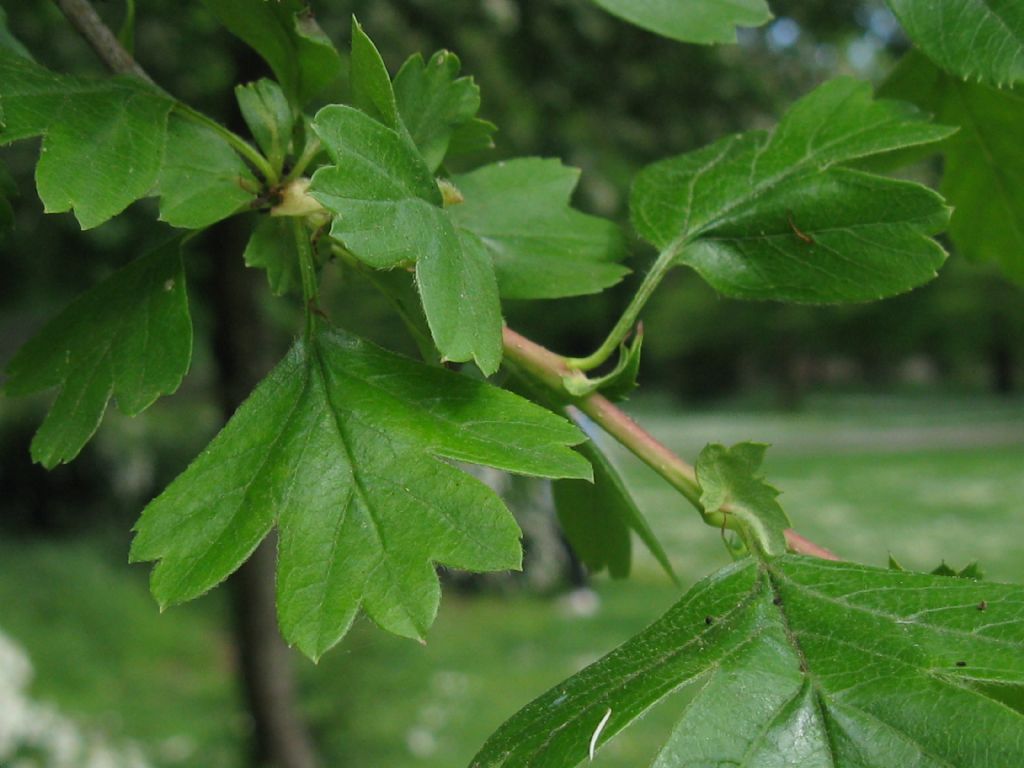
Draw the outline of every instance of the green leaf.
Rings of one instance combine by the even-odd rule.
[[[653,706],[689,683],[692,695],[652,766],[656,768],[719,766],[799,766],[803,768],[1007,767],[1024,764],[1024,716],[1013,700],[1024,689],[1024,587],[974,582],[789,556],[760,563],[748,559],[729,566],[699,583],[659,620],[612,653],[546,693],[510,719],[493,735],[471,764],[475,768],[569,768],[587,760],[591,744],[603,745]]]
[[[478,118],[474,118],[469,121],[455,128],[450,139],[447,156],[452,157],[473,154],[489,150],[494,148],[493,134],[497,131],[497,126],[489,121]]]
[[[299,255],[296,248],[295,238],[288,218],[264,217],[259,220],[246,246],[243,257],[247,266],[266,270],[268,282],[274,295],[280,296],[301,285],[299,270]]]
[[[634,532],[674,582],[678,581],[667,555],[633,498],[613,463],[592,440],[575,448],[592,464],[594,478],[592,483],[585,480],[559,480],[553,483],[553,493],[557,513],[563,529],[573,549],[590,571],[597,573],[607,567],[612,578],[625,578],[629,576],[631,565],[631,548],[630,531]]]
[[[770,20],[772,15],[765,0],[685,0],[593,0],[596,4],[613,14],[640,27],[664,36],[684,42],[704,44],[731,43],[736,41],[735,27],[739,26],[756,27]]]
[[[142,412],[160,396],[175,392],[188,369],[192,347],[192,329],[178,240],[139,258],[78,298],[19,350],[7,368],[6,394],[16,397],[59,386],[59,394],[31,444],[33,459],[50,468],[74,458],[97,429],[110,398],[114,397],[121,411],[132,416]]]
[[[292,129],[295,119],[287,98],[280,86],[272,80],[262,79],[252,83],[236,86],[235,95],[242,115],[254,138],[272,166],[279,172],[290,149],[292,140]]]
[[[167,121],[174,102],[135,78],[89,79],[57,75],[21,57],[0,53],[0,99],[3,105],[4,128],[0,135],[0,145],[35,136],[44,136],[36,174],[37,190],[47,212],[73,211],[84,230],[99,225],[151,191],[161,167]]]
[[[447,51],[439,51],[433,55],[427,64],[419,53],[409,58],[395,77],[394,90],[398,112],[412,139],[432,172],[441,165],[447,153],[454,133],[474,119],[480,107],[480,90],[470,77],[458,77],[461,65],[457,56]]]
[[[1008,90],[1001,91],[976,83],[969,83],[943,73],[922,55],[913,53],[904,58],[883,88],[884,94],[908,100],[931,112],[943,123],[958,126],[961,130],[935,148],[944,155],[944,172],[941,190],[955,209],[948,229],[957,250],[972,261],[996,264],[1010,277],[1024,284],[1024,155],[1020,150],[1019,136],[1024,125],[1024,95]]]
[[[305,105],[339,77],[342,61],[338,53],[316,22],[308,5],[299,0],[202,0],[226,28],[259,53],[269,65],[291,101],[298,106]]]
[[[486,376],[495,373],[500,366],[503,354],[502,341],[502,320],[499,293],[493,267],[483,243],[470,235],[458,233],[447,219],[435,214],[424,234],[430,239],[428,248],[423,251],[417,261],[416,278],[428,324],[435,342],[445,361],[474,361]]]
[[[222,137],[210,128],[172,113],[167,124],[165,159],[156,185],[160,195],[160,219],[175,227],[201,229],[226,218],[249,206],[256,199],[253,190],[259,189],[259,183],[242,160]]]
[[[360,259],[377,268],[388,268],[415,261],[425,246],[418,241],[422,231],[441,213],[442,198],[434,179],[414,148],[397,133],[359,111],[346,106],[328,106],[319,111],[312,125],[331,157],[335,165],[319,169],[313,177],[309,192],[335,214],[331,234],[342,242]]]
[[[939,196],[922,186],[841,168],[840,164],[902,148],[935,142],[949,135],[955,129],[929,124],[915,108],[897,101],[873,100],[869,84],[842,77],[825,84],[795,104],[773,131],[736,134],[698,151],[659,162],[642,171],[635,182],[631,203],[633,220],[639,234],[682,264],[690,265],[721,293],[738,298],[814,303],[831,303],[873,300],[903,292],[932,279],[946,254],[930,237],[945,226],[950,213]]]
[[[480,571],[519,567],[519,528],[490,489],[441,459],[483,464],[514,472],[551,477],[590,477],[589,465],[568,447],[583,438],[568,422],[509,393],[438,368],[424,366],[337,331],[322,331],[296,346],[241,407],[201,456],[142,512],[132,550],[132,560],[160,560],[152,575],[152,591],[161,605],[182,602],[204,593],[237,569],[275,524],[279,527],[278,600],[280,622],[285,638],[315,659],[342,638],[360,607],[383,629],[405,636],[422,638],[432,621],[440,598],[434,562]]]
[[[579,179],[579,171],[562,165],[558,160],[525,158],[490,165],[452,179],[465,201],[450,208],[451,217],[462,230],[472,233],[484,243],[494,263],[502,296],[517,299],[554,298],[596,293],[618,282],[629,271],[617,263],[625,256],[624,238],[618,228],[611,222],[579,212],[570,207],[570,199]]]
[[[354,16],[352,22],[352,42],[350,76],[354,105],[364,112],[395,131],[401,129],[396,98],[386,66],[378,50]]]
[[[330,233],[358,258],[377,269],[415,263],[417,281],[428,323],[437,347],[446,359],[460,362],[472,360],[488,375],[496,371],[502,357],[501,312],[497,284],[487,251],[479,238],[458,230],[443,205],[442,196],[432,175],[409,139],[359,111],[345,106],[329,106],[320,111],[312,124],[335,164],[318,170],[313,177],[309,192],[335,215]]]
[[[1024,6],[1017,0],[889,0],[890,6],[913,42],[944,69],[962,78],[983,79],[997,86],[1024,82]]]
[[[792,525],[776,499],[780,492],[765,481],[760,471],[768,445],[748,442],[738,444],[730,448],[717,444],[709,444],[702,450],[696,465],[697,479],[702,491],[701,502],[705,518],[742,534],[749,547],[752,542],[757,550],[769,556],[783,555],[786,551],[785,530]]]

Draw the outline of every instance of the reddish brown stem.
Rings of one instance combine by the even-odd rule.
[[[694,467],[673,452],[637,423],[627,414],[602,395],[596,393],[574,400],[574,404],[616,440],[664,478],[700,511],[700,490]],[[573,374],[564,358],[506,327],[503,332],[505,356],[516,367],[559,394],[566,395],[562,377]],[[788,548],[796,553],[832,560],[839,559],[833,552],[810,541],[793,530],[788,528],[786,535]]]

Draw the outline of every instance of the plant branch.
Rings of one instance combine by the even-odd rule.
[[[703,514],[700,498],[701,494],[694,468],[660,442],[624,412],[599,393],[595,393],[574,401],[575,406],[600,425],[602,429],[654,470],[675,488]],[[571,373],[566,359],[506,327],[503,332],[505,357],[522,371],[564,397],[563,377]],[[814,543],[789,528],[785,533],[788,547],[793,552],[831,560],[839,559],[834,553]]]
[[[582,358],[567,358],[563,361],[568,368],[579,371],[588,371],[598,367],[611,357],[628,336],[637,322],[640,313],[662,280],[674,265],[679,249],[679,245],[673,244],[660,253],[624,312],[603,343],[593,354]]]
[[[307,340],[311,338],[315,329],[315,315],[318,298],[318,282],[311,242],[301,218],[293,218],[291,222],[298,258],[305,305],[306,329],[306,336]]]
[[[59,8],[113,73],[132,75],[151,84],[155,84],[151,77],[134,59],[100,17],[89,0],[54,0]]]
[[[112,73],[134,76],[159,89],[154,80],[123,46],[117,37],[101,18],[89,0],[55,0],[60,10],[91,46]],[[175,98],[175,108],[186,117],[217,132],[243,157],[261,173],[269,184],[275,184],[279,176],[267,160],[244,139],[207,116]]]

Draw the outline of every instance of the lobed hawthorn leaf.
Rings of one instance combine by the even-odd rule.
[[[32,459],[50,468],[73,459],[97,429],[110,398],[114,397],[120,410],[130,416],[140,413],[162,395],[174,393],[189,368],[192,348],[192,329],[178,239],[140,257],[76,300],[19,350],[7,367],[6,394],[18,397],[57,386],[61,390],[31,444]]]
[[[457,228],[446,209],[434,178],[409,139],[358,110],[345,106],[327,106],[318,113],[312,124],[335,164],[319,169],[312,178],[310,193],[334,215],[330,234],[364,262],[380,270],[415,262],[417,282],[428,324],[437,347],[446,359],[460,362],[474,360],[485,374],[493,374],[500,365],[502,317],[497,282],[485,247],[478,237]]]
[[[358,23],[353,19],[352,84],[356,107],[328,106],[318,113],[312,124],[335,164],[315,172],[309,192],[334,215],[330,234],[358,258],[378,270],[415,263],[417,285],[431,334],[444,359],[461,362],[472,360],[488,375],[496,371],[501,361],[501,305],[496,271],[504,279],[507,295],[518,297],[575,295],[598,290],[617,281],[625,270],[610,262],[622,257],[622,239],[614,226],[572,210],[568,203],[578,175],[553,161],[523,160],[483,168],[445,183],[452,199],[446,200],[433,176],[433,167],[458,138],[458,131],[472,125],[479,98],[475,84],[466,78],[456,79],[459,60],[447,53],[438,54],[426,65],[416,56],[405,64],[392,87],[381,55]]]
[[[656,704],[687,685],[692,695],[652,765],[656,768],[700,768],[723,765],[852,768],[940,768],[989,768],[1024,764],[1024,587],[893,571],[791,556],[759,562],[748,558],[727,567],[698,583],[664,616],[609,655],[560,684],[517,713],[492,736],[472,762],[473,768],[569,768],[586,760],[592,742],[602,746]]]
[[[709,444],[701,451],[696,466],[696,476],[702,492],[701,501],[705,517],[722,516],[724,526],[743,532],[745,541],[754,543],[758,551],[766,555],[783,555],[786,551],[785,530],[792,525],[777,501],[779,491],[765,481],[760,471],[768,445],[746,442],[728,448],[719,444]]]
[[[409,58],[396,75],[393,86],[398,112],[411,137],[431,172],[437,171],[448,153],[453,135],[476,118],[480,105],[480,90],[471,77],[458,77],[461,66],[458,56],[447,51],[437,51],[427,63],[419,53]],[[490,142],[490,124],[478,121],[477,130],[486,131],[486,141]]]
[[[760,26],[773,18],[765,0],[645,0],[592,0],[599,6],[610,13],[645,29],[682,42],[705,44],[737,42],[735,28],[739,26],[753,27]]]
[[[35,136],[44,136],[36,174],[38,192],[47,213],[73,210],[83,229],[94,227],[124,210],[132,202],[147,195],[155,185],[162,163],[167,120],[174,101],[137,79],[120,77],[95,80],[55,74],[19,56],[0,52],[0,97],[4,112],[4,125],[0,135],[0,145]]]
[[[1017,0],[888,0],[889,5],[912,41],[942,68],[962,79],[973,78],[998,86],[1024,82],[1024,6]]]
[[[570,199],[579,179],[580,172],[553,159],[523,158],[489,165],[451,179],[465,200],[449,209],[452,219],[460,229],[473,235],[485,246],[493,262],[501,296],[512,299],[556,298],[596,293],[619,282],[629,270],[617,263],[625,256],[625,242],[619,228],[611,222],[579,212],[570,206]]]
[[[299,0],[202,0],[228,30],[256,51],[268,64],[290,100],[296,106],[304,106],[323,91],[341,75],[341,59],[337,51],[318,25],[308,4]]]
[[[160,195],[160,219],[177,228],[200,229],[222,220],[246,208],[253,202],[259,183],[239,155],[212,129],[192,122],[172,113],[168,121],[163,164],[157,182],[157,190]]]
[[[606,568],[614,579],[629,577],[632,560],[630,531],[634,532],[671,579],[678,584],[678,580],[665,551],[625,484],[618,470],[607,455],[591,440],[576,447],[577,451],[589,461],[593,469],[593,482],[582,480],[559,480],[553,483],[553,495],[557,514],[563,530],[573,549],[589,570],[596,573]]]
[[[661,250],[674,249],[677,263],[689,265],[720,292],[731,297],[821,304],[874,300],[906,291],[934,277],[946,254],[930,236],[944,228],[950,213],[939,196],[921,185],[842,168],[841,164],[907,147],[935,142],[950,135],[956,129],[928,123],[916,108],[900,102],[873,99],[869,84],[841,77],[826,83],[793,105],[773,131],[736,134],[703,149],[650,165],[637,176],[631,199],[632,217],[638,233]]]
[[[192,123],[174,111],[175,101],[135,78],[88,79],[56,74],[30,61],[0,51],[0,103],[3,109],[0,145],[36,136],[44,137],[36,174],[37,190],[47,213],[73,211],[83,229],[95,227],[123,211],[128,205],[149,194],[161,194],[161,219],[177,227],[201,229],[244,208],[254,197],[243,187],[256,188],[256,180],[223,138],[209,128]]]
[[[940,189],[954,207],[949,233],[958,251],[973,261],[996,264],[1015,281],[1024,282],[1024,155],[1020,152],[1018,136],[1024,123],[1024,94],[1009,90],[997,90],[979,83],[965,82],[941,71],[920,53],[912,52],[901,61],[881,90],[885,95],[907,100],[932,113],[943,123],[960,127],[957,133],[935,147],[944,157],[944,173]]]
[[[152,577],[152,592],[163,606],[194,598],[218,584],[241,564],[275,525],[279,528],[278,600],[280,624],[286,639],[315,660],[342,638],[360,607],[385,630],[422,639],[436,612],[440,592],[433,563],[484,571],[519,567],[519,527],[491,490],[442,459],[483,464],[514,472],[550,477],[591,477],[588,463],[568,447],[584,437],[567,421],[510,393],[442,369],[425,366],[338,331],[320,330],[309,341],[300,341],[250,397],[206,450],[141,515],[131,553],[132,560],[159,560]]]

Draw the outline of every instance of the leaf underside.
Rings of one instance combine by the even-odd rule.
[[[913,52],[902,60],[883,88],[883,93],[907,100],[932,113],[943,123],[958,126],[960,130],[935,148],[943,154],[945,162],[941,190],[955,209],[948,229],[958,251],[973,261],[996,264],[1015,281],[1024,283],[1024,154],[1020,150],[1020,135],[1024,120],[1024,95],[1011,90],[998,90],[979,83],[965,82],[941,71],[921,54]]]
[[[465,461],[545,477],[591,477],[588,463],[567,447],[584,439],[571,424],[545,410],[487,384],[411,361],[338,331],[321,331],[309,342],[300,342],[240,408],[225,428],[189,468],[143,511],[132,548],[132,560],[159,560],[152,577],[152,592],[162,605],[182,602],[206,592],[236,569],[275,525],[279,528],[278,595],[279,616],[284,638],[315,659],[342,638],[360,607],[385,630],[422,639],[433,619],[440,596],[434,562],[472,570],[502,570],[520,566],[519,528],[497,497],[484,485],[443,460]]]
[[[689,683],[692,696],[652,765],[656,768],[709,768],[726,765],[820,768],[991,768],[1024,764],[1024,587],[885,570],[787,555],[767,562],[740,561],[703,580],[663,617],[615,651],[540,697],[504,724],[472,762],[473,768],[570,768],[586,760],[597,725],[612,711],[596,740],[601,746],[651,707]]]
[[[606,568],[614,579],[629,577],[632,561],[630,532],[634,532],[670,578],[676,582],[676,576],[666,553],[637,505],[615,465],[593,441],[589,441],[576,448],[593,466],[594,482],[583,480],[558,480],[553,485],[553,493],[557,514],[565,534],[575,552],[591,572],[599,572]]]
[[[772,15],[765,0],[687,0],[683,3],[679,0],[593,0],[596,4],[615,15],[652,32],[684,42],[706,44],[736,42],[736,26],[757,27],[770,20]]]
[[[841,167],[843,163],[905,147],[931,143],[948,136],[955,129],[929,124],[915,108],[901,102],[873,100],[869,84],[841,77],[822,86],[795,104],[772,131],[732,135],[704,149],[656,163],[641,172],[634,185],[631,203],[633,221],[640,235],[662,250],[673,249],[678,263],[689,265],[720,292],[731,297],[819,304],[875,300],[911,289],[934,277],[946,254],[930,236],[943,229],[950,215],[940,196],[918,184],[894,180]]]
[[[511,299],[533,299],[556,298],[596,293],[619,282],[628,270],[619,264],[626,252],[624,239],[618,227],[606,220],[581,213],[570,206],[570,199],[581,172],[550,159],[523,158],[485,166],[467,174],[454,177],[452,181],[465,200],[450,209],[453,220],[459,229],[475,236],[484,244],[493,262],[502,296]]]

